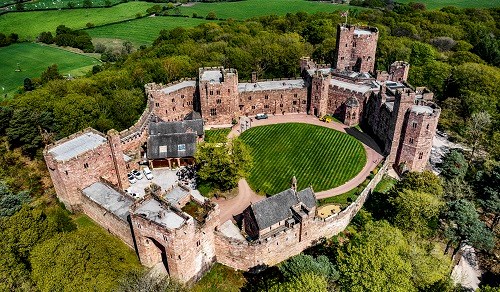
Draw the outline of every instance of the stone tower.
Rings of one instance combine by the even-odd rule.
[[[201,113],[206,125],[226,125],[231,124],[233,118],[236,118],[238,110],[238,75],[236,69],[225,69],[221,67],[213,68],[199,68],[199,93],[200,97]]]
[[[337,30],[336,59],[335,64],[337,70],[350,70],[358,72],[368,72],[373,73],[375,68],[375,56],[378,38],[378,29],[374,27],[359,27],[351,25],[338,25]]]
[[[432,147],[433,138],[435,134],[440,113],[440,109],[432,102],[428,102],[421,105],[413,105],[410,109],[402,130],[401,140],[401,144],[396,156],[395,165],[398,166],[400,171],[410,170],[411,171],[423,171],[427,165]]]
[[[312,79],[311,92],[311,99],[309,113],[319,117],[323,116],[327,114],[328,98],[328,94],[331,78],[330,74],[323,75],[318,69]]]
[[[404,124],[407,119],[407,115],[408,111],[414,104],[415,96],[415,92],[409,88],[405,88],[397,91],[395,96],[393,113],[390,122],[389,131],[386,137],[384,154],[388,154],[387,159],[392,163],[396,163],[396,157],[400,145],[400,141]]]
[[[355,96],[352,96],[346,101],[345,106],[344,124],[350,127],[359,124],[360,116],[360,107],[359,102]]]
[[[123,153],[121,146],[121,140],[118,131],[112,129],[108,131],[107,136],[111,152],[111,156],[115,172],[117,185],[122,190],[127,188],[130,186],[130,182],[128,180],[127,173],[128,173],[124,158]]]
[[[409,71],[409,63],[402,61],[397,61],[392,64],[391,65],[389,70],[390,80],[397,82],[406,82],[408,77]]]

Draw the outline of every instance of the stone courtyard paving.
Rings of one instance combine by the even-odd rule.
[[[178,178],[176,174],[177,170],[172,170],[165,168],[158,169],[152,169],[153,179],[149,180],[144,177],[140,180],[137,180],[136,184],[131,184],[129,188],[125,189],[130,193],[136,193],[138,198],[142,198],[145,194],[144,189],[152,183],[154,183],[160,186],[162,190],[165,190],[176,183]]]

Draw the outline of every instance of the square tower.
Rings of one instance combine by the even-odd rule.
[[[336,59],[335,61],[336,69],[353,71],[358,72],[368,72],[373,73],[375,68],[375,57],[378,38],[378,29],[374,27],[360,27],[349,25],[340,25],[339,23],[337,30]]]

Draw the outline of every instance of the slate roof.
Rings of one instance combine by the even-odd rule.
[[[306,207],[311,208],[316,205],[316,198],[312,189],[311,188],[307,188],[296,193],[293,189],[289,189],[251,205],[251,209],[254,215],[259,230],[262,230],[271,226],[292,216],[291,207],[302,202]]]
[[[101,182],[97,182],[82,190],[82,193],[90,199],[95,202],[101,206],[105,209],[119,217],[122,221],[127,221],[127,217],[129,214],[129,208],[134,203],[132,199],[121,194],[109,186]]]
[[[51,153],[56,160],[61,161],[65,161],[75,157],[88,151],[96,148],[103,144],[107,142],[106,138],[96,133],[89,131],[73,138],[73,139],[64,142],[49,150],[48,149],[48,153]]]
[[[189,130],[196,132],[196,134],[200,136],[204,134],[203,123],[202,119],[194,119],[192,120],[188,120],[168,122],[162,122],[164,121],[156,122],[151,122],[149,126],[149,135],[164,135],[180,133],[185,133]]]
[[[199,119],[201,120],[202,118],[200,113],[195,111],[191,111],[184,119],[185,120],[194,120]]]
[[[161,135],[153,135],[148,137],[147,151],[147,155],[148,159],[161,159],[169,157],[170,158],[193,157],[195,153],[196,149],[197,136],[196,133],[173,133],[175,134]],[[182,144],[186,145],[184,151],[179,151],[178,145]],[[167,152],[160,152],[160,146],[166,146]]]

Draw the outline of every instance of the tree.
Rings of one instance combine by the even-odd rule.
[[[106,233],[100,228],[88,227],[71,232],[58,234],[52,238],[43,242],[35,247],[31,253],[30,258],[32,269],[32,279],[41,291],[110,291],[116,289],[118,285],[117,281],[126,275],[128,271],[140,268],[136,255],[117,239]]]
[[[447,203],[447,209],[443,214],[443,216],[446,221],[444,228],[444,233],[448,240],[446,251],[454,244],[456,246],[452,254],[452,258],[456,255],[462,243],[470,244],[472,246],[479,249],[489,250],[493,247],[495,242],[494,235],[488,230],[483,222],[479,220],[479,216],[473,203],[464,199],[453,201]]]
[[[41,78],[42,84],[46,84],[48,82],[52,80],[62,79],[64,77],[59,73],[57,64],[54,64],[50,66],[43,72],[42,73]]]
[[[21,2],[19,2],[15,4],[15,9],[18,11],[23,11],[25,8],[23,3]]]
[[[23,191],[15,193],[2,181],[0,181],[0,217],[7,217],[12,215],[16,212],[21,208],[22,204],[29,202],[31,198],[28,191]]]
[[[302,274],[309,273],[324,277],[326,279],[329,281],[336,281],[339,275],[334,266],[329,260],[326,256],[322,255],[315,258],[309,255],[301,254],[295,256],[280,264],[279,268],[285,278],[286,279],[290,280],[294,278],[299,278]]]
[[[420,66],[434,60],[436,54],[435,50],[431,45],[419,42],[413,42],[411,46],[411,50],[410,63],[411,65]]]
[[[441,171],[441,175],[447,179],[450,180],[454,179],[463,180],[467,172],[468,166],[467,162],[464,156],[459,150],[453,149],[444,156],[443,161],[440,165]]]
[[[211,11],[212,12],[209,12],[205,18],[208,20],[216,20],[217,18],[217,16],[215,12]]]
[[[443,188],[442,183],[439,177],[430,171],[424,171],[422,172],[408,172],[404,174],[401,180],[397,182],[394,189],[398,192],[404,189],[428,193],[440,198],[443,194]]]
[[[474,158],[477,148],[485,143],[486,132],[489,127],[491,123],[491,116],[486,112],[482,111],[482,112],[473,113],[471,117],[466,124],[466,133],[465,135],[470,144],[471,144],[472,148],[471,154],[468,163],[470,164]]]
[[[227,143],[216,143],[218,144],[205,143],[199,144],[195,156],[198,167],[198,175],[201,181],[214,187],[222,191],[227,191],[236,187],[238,180],[246,175],[252,166],[251,158],[248,146],[238,139],[235,139]]]
[[[478,196],[478,200],[484,210],[492,215],[491,230],[494,230],[496,226],[500,221],[500,165],[496,165],[491,171],[483,171],[478,173],[475,183],[475,187],[477,191]]]
[[[84,8],[88,8],[92,7],[92,4],[93,6],[92,0],[84,0],[83,2],[83,6]]]
[[[275,285],[270,287],[269,291],[274,292],[302,291],[319,292],[325,292],[329,291],[328,288],[328,284],[325,278],[316,274],[310,273],[304,273],[296,277],[295,277],[290,280],[283,283],[279,283]]]
[[[120,280],[117,292],[187,292],[188,290],[181,284],[173,279],[163,275],[151,275],[150,273],[134,270],[129,272]]]
[[[426,236],[430,235],[433,229],[437,228],[437,220],[444,203],[439,197],[429,193],[405,189],[398,192],[396,197],[391,201],[396,211],[394,215],[394,221],[395,225],[406,231],[413,231],[419,234]]]
[[[23,87],[25,91],[30,91],[34,90],[35,87],[32,80],[29,78],[25,78],[23,83],[24,83]]]

